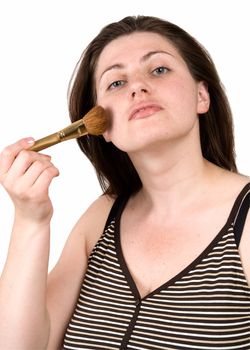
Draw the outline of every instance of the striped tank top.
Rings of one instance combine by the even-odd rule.
[[[240,350],[250,350],[250,289],[244,274],[238,248],[250,201],[250,183],[243,188],[237,198],[227,221],[222,229],[204,251],[192,263],[176,276],[145,297],[141,298],[123,257],[121,249],[119,233],[119,223],[122,212],[127,202],[127,198],[118,198],[112,208],[103,233],[93,250],[89,258],[88,268],[81,287],[78,300],[64,337],[63,349],[111,350],[118,349],[152,350],[156,349],[201,350]]]

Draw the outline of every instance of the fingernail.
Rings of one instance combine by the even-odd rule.
[[[27,143],[29,144],[33,144],[35,140],[33,139],[35,138],[30,137],[26,139]]]

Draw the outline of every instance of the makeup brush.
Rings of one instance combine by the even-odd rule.
[[[100,106],[95,106],[81,119],[74,122],[65,128],[57,132],[35,141],[35,143],[28,149],[34,151],[39,151],[54,145],[60,142],[80,137],[88,134],[95,135],[99,135],[103,134],[107,127],[107,118],[104,109]]]

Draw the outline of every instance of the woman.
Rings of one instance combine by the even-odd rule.
[[[231,112],[215,68],[207,52],[189,35],[179,27],[156,17],[129,17],[105,27],[87,48],[78,66],[70,92],[69,107],[72,121],[77,120],[96,104],[104,106],[110,119],[110,126],[101,137],[89,136],[78,140],[80,147],[95,166],[104,194],[94,202],[78,221],[70,234],[58,263],[47,278],[49,247],[49,225],[53,210],[48,191],[51,181],[58,173],[49,156],[29,151],[34,139],[27,138],[7,147],[1,154],[1,183],[9,193],[15,205],[15,218],[7,261],[1,279],[0,298],[0,346],[5,349],[186,349],[249,349],[250,329],[250,259],[247,249],[250,243],[249,192],[249,178],[237,173],[235,162]]]

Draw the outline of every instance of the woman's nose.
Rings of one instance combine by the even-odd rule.
[[[138,96],[143,95],[148,93],[148,90],[145,88],[139,87],[141,88],[137,88],[132,90],[132,94],[131,94],[134,99],[137,95]]]
[[[135,72],[133,77],[130,82],[130,93],[132,98],[140,98],[150,93],[150,86],[145,75],[139,72]]]

